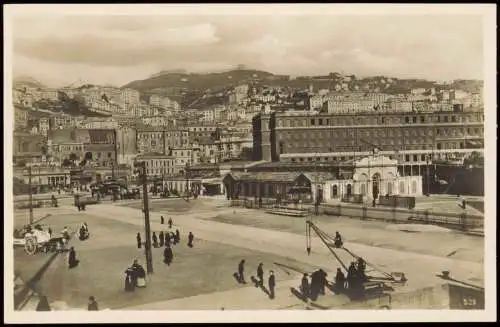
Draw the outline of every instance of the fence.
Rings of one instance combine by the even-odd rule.
[[[464,213],[457,215],[456,214],[432,212],[427,210],[419,210],[396,208],[387,208],[360,206],[336,205],[332,205],[322,204],[319,209],[319,213],[337,216],[344,216],[369,220],[379,220],[396,223],[420,223],[437,225],[441,225],[449,227],[464,229],[484,228],[484,217],[475,215],[471,215]]]
[[[451,228],[464,230],[484,228],[484,217],[475,215],[471,215],[464,213],[457,215],[456,214],[432,212],[428,210],[420,210],[397,208],[358,206],[342,204],[335,205],[327,204],[321,204],[317,209],[319,214],[357,218],[364,220],[377,220],[394,223],[413,223],[439,225]],[[287,204],[282,201],[279,205],[275,199],[264,199],[263,197],[262,201],[251,199],[232,199],[230,205],[233,207],[244,207],[250,209],[268,209],[285,206]],[[309,205],[303,205],[298,205],[290,206],[290,208],[305,209],[311,213],[315,213],[316,207]]]

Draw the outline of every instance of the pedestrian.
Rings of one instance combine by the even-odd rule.
[[[36,311],[51,311],[51,309],[48,300],[46,296],[40,296],[40,298],[36,308]]]
[[[133,272],[133,280],[132,278],[135,287],[142,287],[140,288],[146,287],[146,283],[145,276],[146,278],[146,273],[143,267],[138,262],[138,260],[134,260],[134,262],[131,268],[132,268]]]
[[[176,243],[180,243],[180,232],[177,228],[175,233]]]
[[[238,265],[238,274],[239,282],[243,284],[245,283],[244,274],[244,267],[245,261],[243,258]]]
[[[362,257],[359,257],[357,261],[357,268],[358,276],[361,280],[365,280],[366,276],[365,275],[366,263]]]
[[[168,265],[168,267],[171,263],[173,259],[173,253],[171,248],[170,245],[167,244],[164,250],[164,263]]]
[[[339,232],[337,230],[336,233],[334,241],[334,244],[336,248],[340,248],[344,245],[343,244],[342,238]]]
[[[348,269],[347,276],[347,280],[349,289],[355,289],[356,285],[357,274],[357,270],[354,262],[351,262],[351,263]]]
[[[155,232],[153,232],[152,239],[153,243],[153,247],[156,248],[158,247],[158,238]]]
[[[315,272],[311,273],[310,293],[310,297],[314,302],[317,298],[319,293],[318,271],[314,271]]]
[[[257,268],[258,285],[261,286],[263,286],[264,271],[263,270],[263,263],[259,263],[258,267]]]
[[[320,269],[319,270],[318,276],[319,278],[319,292],[321,295],[325,295],[325,288],[327,285],[327,281],[326,276],[327,278],[327,274],[324,270]]]
[[[170,232],[165,232],[165,246],[170,246],[171,242],[171,236]]]
[[[193,243],[194,236],[192,232],[189,232],[188,239],[188,244],[186,244],[190,247],[193,247],[192,241]]]
[[[308,274],[306,273],[304,273],[301,282],[301,291],[305,300],[309,298],[310,289],[309,291],[309,283]]]
[[[74,249],[74,247],[71,247],[69,252],[68,259],[68,264],[70,269],[71,269],[78,266],[79,262],[80,261],[76,259],[76,253]]]
[[[159,236],[159,246],[162,247],[163,247],[164,243],[164,232],[162,231],[160,231]]]
[[[89,299],[88,307],[88,311],[98,311],[98,305],[97,301],[96,301],[94,296],[90,296]]]
[[[137,248],[140,249],[141,249],[142,245],[142,241],[140,233],[138,232],[136,237],[137,241]]]
[[[274,299],[275,297],[275,279],[274,272],[271,270],[269,273],[268,285],[269,289],[269,295],[270,299]]]
[[[130,267],[126,269],[125,274],[126,274],[125,281],[125,291],[130,292],[136,291],[135,290],[135,286],[133,278],[134,272],[132,268],[133,267]]]
[[[173,222],[171,218],[171,216],[168,221],[169,229],[173,228],[172,227]]]
[[[160,218],[161,224],[164,224],[164,216],[160,216],[162,217]]]
[[[342,268],[337,268],[337,271],[335,279],[335,286],[338,293],[344,291],[345,287],[345,283],[346,281],[345,276],[341,269]]]

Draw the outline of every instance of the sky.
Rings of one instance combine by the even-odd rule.
[[[433,80],[483,79],[483,36],[482,17],[477,15],[309,15],[244,15],[236,16],[161,15],[156,16],[132,15],[40,15],[13,17],[12,24],[13,56],[13,76],[30,76],[48,85],[58,87],[82,81],[93,84],[121,86],[133,80],[144,79],[163,70],[184,69],[190,72],[219,71],[243,64],[251,68],[287,75],[316,75],[338,72],[360,76],[382,75],[401,78],[421,78]]]

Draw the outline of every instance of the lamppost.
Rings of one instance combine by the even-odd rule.
[[[147,180],[148,182],[146,167],[144,160],[143,162],[135,162],[133,166],[137,168],[135,172],[139,173],[141,180],[142,178],[143,194],[143,209],[145,221],[145,236],[146,240],[145,245],[145,252],[147,267],[147,273],[152,275],[153,271],[152,255],[151,242],[151,229],[149,215],[149,206],[148,199]]]
[[[186,186],[187,202],[189,202],[190,194],[189,195],[190,190],[189,185],[189,179],[190,175],[189,170],[189,161],[187,162],[186,163],[185,173],[186,177]]]
[[[32,184],[32,167],[30,166],[28,167],[29,189],[29,220],[31,226],[33,223],[33,203]]]

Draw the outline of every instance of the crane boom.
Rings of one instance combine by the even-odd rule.
[[[335,240],[331,236],[327,234],[312,222],[311,217],[306,221],[306,232],[307,252],[310,253],[311,249],[311,230],[315,232],[322,242],[328,249],[332,253],[335,258],[346,271],[349,271],[347,266],[337,253],[336,250],[343,250],[355,259],[361,258],[348,249],[344,247],[340,248],[335,248]],[[397,282],[393,275],[383,271],[372,264],[364,260],[367,266],[373,270],[383,276],[377,277],[373,276],[369,276],[369,279],[373,281],[378,280],[382,281]]]

